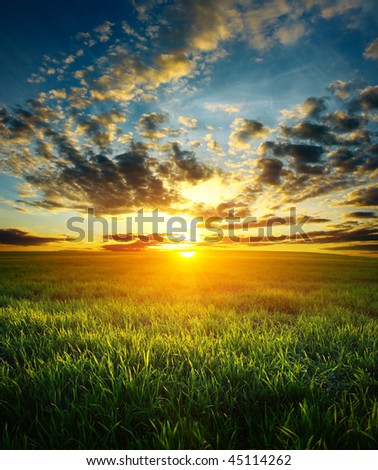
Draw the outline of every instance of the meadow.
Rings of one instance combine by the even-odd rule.
[[[131,253],[0,253],[0,409],[2,449],[373,449],[378,447],[378,260],[366,257],[301,253],[208,250],[199,252],[193,258],[184,259],[176,252],[152,251]]]

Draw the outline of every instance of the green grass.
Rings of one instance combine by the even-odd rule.
[[[198,253],[192,260],[181,259],[177,253],[74,254],[60,253],[1,253],[0,258],[0,367],[1,371],[0,400],[1,444],[3,449],[321,449],[375,449],[378,444],[378,325],[378,261],[373,259],[332,255],[249,252],[224,252]]]

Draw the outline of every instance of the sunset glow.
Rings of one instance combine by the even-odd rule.
[[[181,251],[180,250],[179,255],[182,257],[187,259],[192,258],[196,255],[196,252],[194,251]]]

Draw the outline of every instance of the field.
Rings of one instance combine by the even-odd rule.
[[[224,251],[199,252],[193,258],[183,259],[177,252],[121,253],[1,253],[0,258],[0,320],[1,334],[0,357],[1,378],[0,393],[1,443],[3,449],[372,449],[378,446],[378,261],[372,258],[335,255]]]

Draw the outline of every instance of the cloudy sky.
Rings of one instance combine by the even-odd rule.
[[[290,220],[289,207],[296,207],[297,216],[308,219],[305,227],[313,242],[310,249],[373,253],[377,247],[378,161],[378,14],[375,0],[146,0],[68,0],[61,2],[39,0],[4,3],[0,20],[0,249],[48,249],[89,248],[88,243],[65,242],[67,218],[85,215],[89,207],[99,216],[123,220],[141,208],[146,212],[158,209],[167,216],[200,217],[225,217],[232,208],[240,218],[256,216],[260,228],[273,216],[278,220]],[[129,244],[122,241],[109,246],[119,249]],[[307,249],[309,244],[297,243],[296,249]]]

